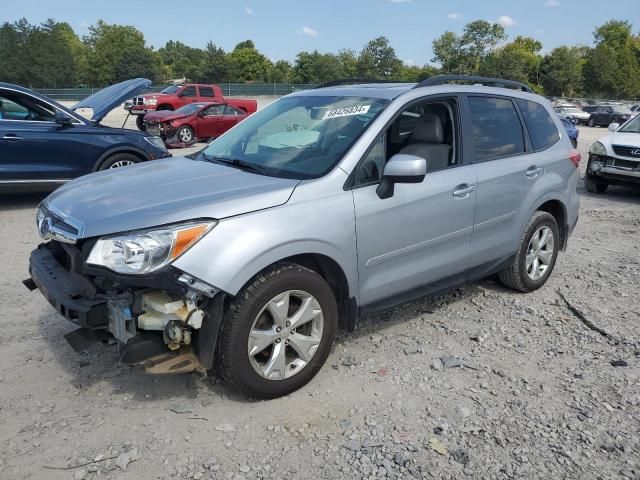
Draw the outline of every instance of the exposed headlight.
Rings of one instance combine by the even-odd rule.
[[[167,149],[162,138],[154,136],[147,136],[149,137],[144,137],[144,138],[147,142],[160,149],[164,151],[167,151]]]
[[[157,99],[153,98],[144,98],[143,101],[144,104],[147,105],[156,105],[157,103]]]
[[[172,262],[185,252],[218,223],[209,219],[208,221],[197,221],[152,229],[136,231],[115,236],[100,238],[93,247],[87,260],[88,264],[102,266],[121,274],[146,274],[157,270]]]
[[[590,149],[590,154],[599,155],[606,155],[606,150],[604,146],[601,142],[597,141],[595,142],[594,142]]]

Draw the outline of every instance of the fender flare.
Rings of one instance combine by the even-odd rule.
[[[92,172],[98,171],[103,162],[109,157],[114,154],[121,153],[130,153],[135,155],[141,158],[145,161],[150,160],[149,156],[142,150],[136,147],[123,145],[125,146],[114,147],[108,150],[102,154],[100,156],[94,164]]]

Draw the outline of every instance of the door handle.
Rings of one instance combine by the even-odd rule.
[[[7,134],[2,137],[2,140],[11,141],[19,141],[24,139],[14,134]]]
[[[542,171],[542,167],[532,166],[527,169],[525,173],[528,178],[536,178]]]
[[[462,184],[455,187],[455,188],[453,192],[453,196],[457,198],[467,198],[475,189],[475,185]]]

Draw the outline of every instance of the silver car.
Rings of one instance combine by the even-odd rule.
[[[288,95],[243,121],[194,157],[149,162],[124,169],[87,175],[60,188],[43,201],[37,211],[37,225],[44,242],[31,255],[27,288],[38,288],[61,315],[81,326],[66,338],[80,352],[99,339],[116,339],[122,363],[140,365],[153,374],[216,370],[249,397],[271,398],[287,394],[309,382],[327,360],[337,328],[353,329],[359,315],[378,311],[496,273],[505,285],[525,293],[539,288],[546,282],[578,219],[578,200],[576,193],[580,155],[573,150],[563,127],[546,100],[514,81],[469,77],[435,77],[419,83],[335,84]]]

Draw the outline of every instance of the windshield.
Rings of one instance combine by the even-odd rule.
[[[565,111],[569,113],[583,113],[583,111],[581,109],[577,108],[565,108]]]
[[[206,104],[188,104],[176,109],[174,113],[187,114],[192,114],[197,112]]]
[[[614,106],[613,109],[614,112],[624,114],[630,114],[632,113],[630,109],[626,107],[620,106]]]
[[[632,133],[640,133],[640,115],[638,115],[633,118],[626,123],[618,130],[619,132]]]
[[[171,85],[163,89],[160,93],[167,94],[172,94],[176,92],[180,87],[175,85]]]
[[[289,178],[304,179],[321,177],[332,169],[378,114],[389,104],[389,100],[360,97],[314,96],[293,96],[283,98],[252,115],[212,143],[203,152],[204,158],[213,161],[232,162],[236,165],[242,164],[267,175]]]

